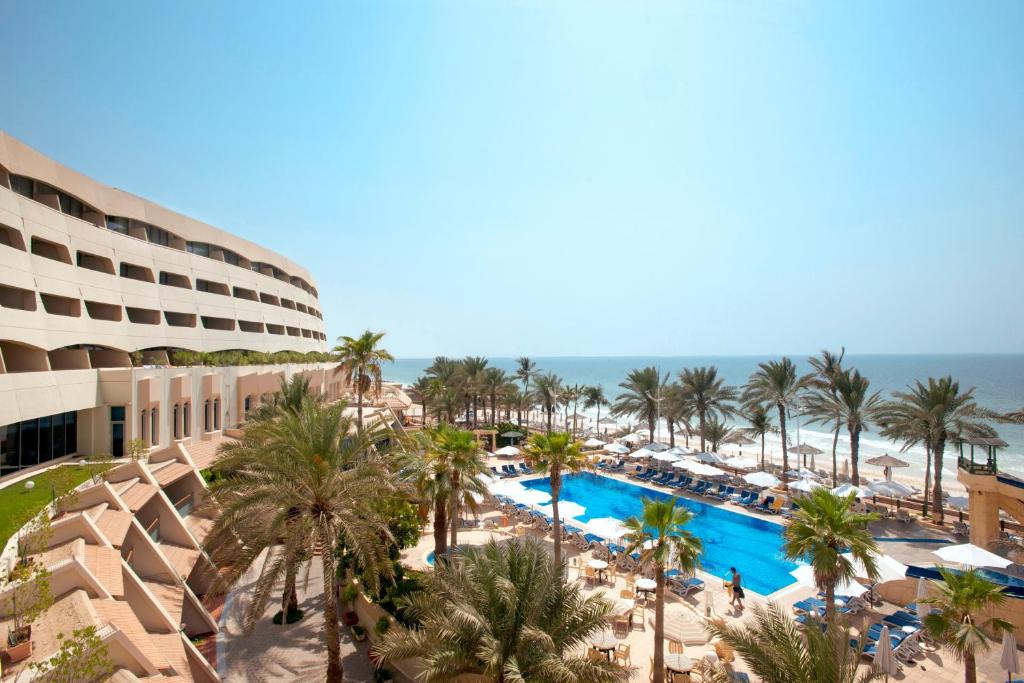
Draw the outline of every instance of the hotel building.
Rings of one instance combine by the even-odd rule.
[[[118,681],[217,681],[215,619],[202,600],[217,570],[201,545],[214,522],[200,505],[208,489],[201,473],[258,402],[276,392],[283,380],[299,373],[330,400],[345,397],[348,388],[326,360],[327,342],[315,281],[303,267],[259,245],[78,174],[0,131],[0,487],[23,484],[38,470],[80,455],[110,455],[124,461],[87,484],[53,511],[50,532],[42,537],[23,533],[7,542],[0,574],[14,562],[19,547],[36,544],[31,554],[48,568],[54,605],[32,625],[31,654],[4,651],[4,676],[14,672],[20,682],[37,677],[26,664],[48,659],[74,630],[93,625],[106,645]],[[368,419],[395,425],[411,402],[399,387],[389,385],[366,411]],[[12,585],[0,586],[0,631],[5,639],[12,624]],[[141,459],[125,457],[141,445]]]

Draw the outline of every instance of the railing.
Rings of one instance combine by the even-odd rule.
[[[192,510],[194,506],[193,501],[193,494],[190,492],[174,503],[174,506],[180,516],[183,517],[187,516]]]
[[[159,528],[160,519],[157,516],[146,528],[146,532],[154,542],[159,542],[160,539]]]
[[[995,475],[997,471],[995,462],[991,460],[987,460],[983,462],[977,462],[968,458],[961,456],[958,461],[958,467],[971,474],[980,475]]]

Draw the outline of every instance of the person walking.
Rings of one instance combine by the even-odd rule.
[[[730,605],[744,610],[743,599],[745,596],[741,583],[742,577],[735,567],[730,567],[730,570],[732,578],[731,595]]]

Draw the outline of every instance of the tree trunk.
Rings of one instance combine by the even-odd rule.
[[[652,416],[648,416],[648,423],[650,439],[652,443],[655,441],[655,426],[656,418]]]
[[[321,556],[322,564],[325,629],[324,634],[327,653],[327,662],[326,683],[343,683],[343,671],[340,648],[340,634],[338,616],[338,608],[335,588],[334,545],[335,539],[331,539],[326,529],[322,529],[320,533]]]
[[[491,424],[496,426],[497,422],[497,397],[496,393],[492,392],[491,397]]]
[[[977,683],[976,664],[976,659],[973,651],[964,652],[964,679],[965,683]]]
[[[447,541],[448,527],[448,518],[447,514],[448,502],[439,496],[434,503],[434,515],[433,524],[434,548],[435,558],[441,558],[447,555],[448,549]]]
[[[451,510],[449,522],[451,530],[449,547],[452,552],[457,548],[457,538],[459,523],[459,508],[460,504],[459,497],[460,484],[458,476],[453,474],[452,476],[451,497]]]
[[[550,435],[552,430],[553,412],[553,407],[547,409],[547,434]]]
[[[761,471],[765,471],[765,434],[766,433],[762,432],[761,437]]]
[[[941,484],[943,458],[945,442],[945,437],[940,437],[936,442],[933,454],[934,463],[933,468],[934,481],[933,490],[933,501],[932,501],[934,517],[934,522],[939,525],[943,525],[942,482]]]
[[[474,393],[472,400],[473,422],[474,429],[478,427],[478,420],[479,416],[478,407],[478,396]]]
[[[287,620],[286,618],[289,613],[296,611],[298,607],[297,590],[296,590],[298,566],[289,566],[286,572],[284,589],[283,589],[281,602],[282,620],[281,624],[286,626]]]
[[[930,444],[926,443],[926,468],[923,495],[922,516],[927,517],[929,513],[928,508],[929,492],[931,473],[931,451]]]
[[[578,402],[578,398],[574,396],[573,409],[573,429],[572,427],[573,440],[576,440],[577,426]]]
[[[825,587],[825,617],[826,623],[831,625],[835,610],[835,581],[829,581]]]
[[[851,480],[854,486],[859,486],[859,444],[860,428],[850,430],[851,468]]]
[[[701,411],[699,414],[700,442],[701,452],[705,452],[705,425],[706,415],[705,411]]]
[[[600,417],[600,411],[601,405],[599,401],[597,404],[597,414],[596,429],[599,436],[601,432]]]
[[[357,394],[357,427],[359,432],[361,433],[363,429],[363,401],[362,380],[360,378],[356,388]]]
[[[522,412],[521,408],[517,407],[517,425],[520,430],[522,429]]]
[[[664,683],[665,670],[664,661],[664,567],[660,562],[655,565],[655,578],[656,582],[655,603],[654,646],[653,683]]]
[[[553,534],[554,548],[554,559],[556,568],[560,567],[562,558],[561,545],[561,529],[559,513],[560,477],[559,467],[552,467],[550,471],[550,485],[552,501]]]
[[[832,464],[833,486],[834,488],[838,486],[837,453],[837,447],[838,437],[841,425],[840,424],[840,420],[837,418],[833,433],[832,450]]]
[[[786,472],[788,472],[788,456],[786,426],[785,407],[781,402],[777,404],[779,413],[780,423],[780,431],[782,443],[782,475],[781,479],[782,483],[782,489],[788,492],[788,483],[786,479]]]

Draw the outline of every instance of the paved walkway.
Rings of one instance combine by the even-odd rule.
[[[229,595],[221,621],[221,632],[218,639],[218,667],[224,683],[258,683],[275,681],[322,680],[326,671],[325,645],[323,639],[323,613],[322,574],[319,562],[314,562],[310,568],[307,590],[302,585],[304,570],[300,571],[299,603],[306,616],[298,623],[282,626],[272,624],[272,617],[279,609],[280,588],[275,589],[274,597],[263,618],[258,621],[251,633],[244,634],[242,627],[244,612],[251,599],[257,571],[252,569]],[[342,628],[342,661],[346,681],[361,682],[373,681],[373,668],[366,655],[366,642],[356,644],[349,636],[348,629]]]

